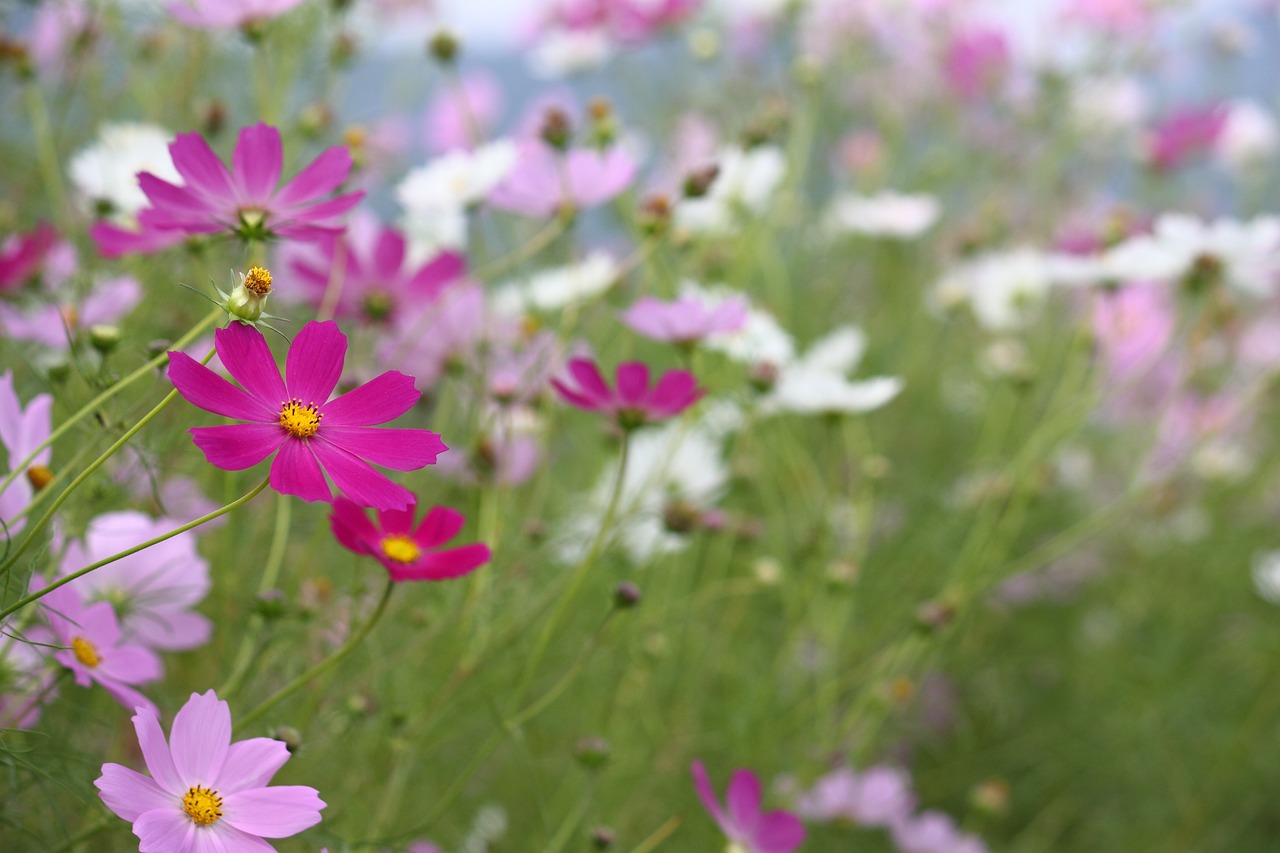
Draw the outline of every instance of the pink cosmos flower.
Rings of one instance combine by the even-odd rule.
[[[790,853],[800,846],[806,836],[803,824],[791,813],[781,810],[764,813],[761,809],[761,786],[758,778],[748,770],[736,770],[729,785],[726,800],[727,810],[722,808],[702,763],[696,761],[691,767],[699,798],[730,841],[745,847],[745,853]]]
[[[168,11],[175,20],[192,27],[204,29],[223,29],[256,26],[281,15],[301,4],[304,0],[177,0],[169,4]]]
[[[156,650],[189,650],[208,642],[213,627],[207,618],[190,610],[206,596],[210,588],[209,565],[196,551],[194,534],[186,532],[105,566],[68,584],[87,601],[106,601],[117,609],[124,637]],[[89,522],[83,539],[70,542],[60,563],[63,575],[159,536],[182,523],[173,519],[154,519],[136,510],[102,514]]]
[[[491,324],[486,309],[484,288],[476,283],[465,281],[449,286],[438,298],[414,312],[403,312],[376,350],[377,358],[384,362],[411,365],[420,390],[427,391],[434,387],[444,375],[452,362],[469,354],[473,348],[486,338]]]
[[[668,371],[650,388],[650,372],[647,365],[637,362],[622,363],[616,370],[616,390],[608,386],[596,364],[586,359],[572,359],[567,368],[579,387],[573,388],[558,379],[552,379],[551,384],[566,402],[578,408],[605,413],[612,418],[625,430],[662,421],[681,413],[700,399],[704,392],[696,386],[696,381],[692,374],[682,370]]]
[[[116,258],[126,254],[150,254],[162,251],[186,242],[190,237],[185,231],[176,229],[163,229],[141,221],[136,230],[131,230],[110,222],[101,221],[94,224],[89,232],[101,255],[106,258]]]
[[[112,606],[104,601],[85,606],[76,590],[64,585],[45,595],[41,600],[49,631],[32,630],[32,639],[61,647],[53,656],[56,661],[71,671],[78,685],[87,687],[96,681],[126,708],[146,708],[154,712],[155,706],[133,686],[160,679],[164,670],[156,653],[141,645],[123,641],[120,627]],[[43,579],[32,577],[32,590],[43,587]]]
[[[436,433],[421,429],[373,429],[408,412],[420,397],[411,377],[392,370],[330,401],[343,369],[348,340],[333,321],[308,323],[296,336],[288,352],[283,380],[261,331],[236,322],[215,332],[215,348],[224,367],[242,387],[238,388],[182,352],[170,352],[169,377],[184,398],[201,409],[250,423],[192,428],[190,432],[210,463],[225,470],[240,470],[254,466],[276,453],[270,472],[271,486],[280,493],[294,495],[308,501],[330,501],[332,497],[325,472],[343,494],[358,504],[383,509],[404,509],[413,503],[413,495],[372,468],[367,461],[396,470],[414,470],[435,462],[437,455],[447,449]]]
[[[30,232],[11,235],[0,246],[0,291],[14,290],[24,284],[40,269],[49,253],[59,241],[57,231],[47,223],[40,223]]]
[[[6,371],[0,378],[0,442],[6,455],[3,471],[7,473],[47,439],[51,431],[52,396],[48,394],[35,395],[24,409],[15,391],[12,371]],[[0,495],[0,540],[18,534],[25,527],[25,519],[15,519],[16,515],[30,503],[34,495],[34,485],[48,479],[52,449],[46,448],[33,458],[27,470],[18,476]]]
[[[126,275],[98,281],[91,290],[77,304],[71,300],[70,288],[54,287],[44,288],[44,292],[52,301],[24,309],[0,303],[0,328],[11,338],[35,342],[52,349],[66,351],[83,330],[99,324],[114,324],[129,313],[142,298],[142,288],[135,278]]]
[[[820,778],[811,790],[797,799],[796,810],[804,818],[823,822],[843,819],[864,826],[889,826],[909,818],[915,807],[915,799],[912,793],[910,776],[902,770],[885,766],[874,766],[859,774],[847,767],[839,769]]]
[[[1000,29],[980,27],[954,34],[947,48],[944,65],[947,81],[952,90],[962,99],[971,100],[980,96],[1005,74],[1010,62],[1010,52],[1007,38]]]
[[[132,237],[142,251],[152,242],[162,242],[152,232],[161,231],[191,235],[230,232],[246,240],[264,240],[279,237],[308,241],[343,230],[337,220],[364,196],[363,190],[324,199],[347,179],[353,162],[348,149],[342,146],[330,147],[284,186],[278,188],[284,160],[281,139],[278,129],[261,123],[240,130],[230,172],[198,133],[179,134],[169,148],[173,164],[185,183],[174,185],[146,171],[138,174],[138,184],[152,205],[138,213],[140,230]],[[100,226],[93,233],[104,253],[123,250],[118,241],[131,232]]]
[[[425,142],[430,153],[441,154],[457,149],[471,149],[485,139],[493,127],[502,106],[502,91],[496,78],[491,74],[480,72],[465,75],[458,80],[456,85],[450,85],[439,91],[428,107],[424,121]]]
[[[1062,11],[1063,17],[1103,31],[1119,35],[1131,35],[1146,29],[1154,20],[1156,13],[1152,0],[1065,0]]]
[[[890,828],[893,840],[900,853],[986,853],[987,846],[977,837],[960,831],[950,817],[944,813],[936,811],[926,811],[917,816],[897,822]]]
[[[94,12],[84,0],[56,0],[39,4],[32,25],[30,36],[31,54],[41,75],[58,75],[67,69],[76,52],[90,43],[100,30],[101,24]]]
[[[167,744],[155,711],[140,707],[132,720],[150,777],[115,763],[103,764],[101,776],[94,783],[107,807],[132,825],[141,853],[205,853],[209,851],[264,853],[276,849],[262,839],[289,837],[318,823],[325,805],[314,788],[306,786],[266,786],[291,754],[283,742],[270,738],[255,738],[231,743],[232,723],[228,704],[210,690],[201,695],[193,694],[175,716]]]
[[[1229,111],[1222,105],[1218,104],[1205,107],[1188,107],[1176,111],[1159,123],[1149,134],[1146,144],[1146,159],[1153,167],[1162,171],[1172,170],[1197,153],[1211,150],[1225,126]]]
[[[729,334],[741,330],[747,323],[749,304],[743,297],[730,297],[710,307],[694,296],[686,296],[671,302],[666,302],[650,297],[644,297],[632,305],[622,316],[623,322],[638,333],[655,340],[685,345],[690,345],[711,334]]]
[[[372,523],[363,509],[350,501],[339,497],[335,500],[330,518],[332,532],[340,544],[355,553],[373,556],[386,568],[393,582],[445,580],[464,576],[490,560],[491,553],[487,545],[478,543],[440,550],[440,546],[457,536],[465,521],[464,516],[452,508],[437,506],[428,511],[419,524],[414,527],[415,503],[403,510],[379,510],[377,524]]]
[[[488,200],[493,207],[535,217],[549,217],[565,209],[586,209],[600,205],[624,191],[636,177],[637,163],[621,146],[615,145],[604,151],[591,148],[574,148],[562,153],[540,139],[525,139],[520,142],[516,164],[504,179],[490,194]]]
[[[325,296],[335,265],[342,264],[341,289],[335,313],[343,317],[360,316],[371,322],[388,322],[393,320],[405,305],[420,305],[432,301],[448,283],[459,278],[465,272],[465,259],[455,252],[442,252],[423,265],[406,263],[407,242],[403,234],[394,228],[381,225],[372,214],[358,212],[352,219],[346,234],[321,240],[316,254],[295,253],[290,262],[291,268],[308,288],[311,302],[319,307]]]

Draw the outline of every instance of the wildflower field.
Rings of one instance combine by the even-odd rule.
[[[1270,851],[1280,848],[1280,444],[1280,4],[1269,0],[146,0],[0,0],[0,540],[0,851],[578,853]]]

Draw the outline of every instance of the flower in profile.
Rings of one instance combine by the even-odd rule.
[[[1169,171],[1175,169],[1197,153],[1212,150],[1227,123],[1228,110],[1221,103],[1207,106],[1191,106],[1178,109],[1156,125],[1146,140],[1146,157],[1151,166],[1160,171]]]
[[[168,5],[169,14],[179,22],[195,28],[209,29],[254,28],[282,14],[301,4],[304,0],[176,0]]]
[[[30,232],[11,235],[0,244],[0,291],[14,290],[27,282],[41,267],[49,254],[59,242],[57,231],[47,223],[40,223]]]
[[[647,424],[657,423],[680,414],[700,399],[704,392],[697,387],[695,377],[686,371],[678,370],[665,372],[654,386],[650,387],[650,369],[641,362],[629,362],[619,365],[616,371],[616,388],[609,388],[596,364],[586,359],[572,359],[567,367],[577,387],[573,387],[558,379],[552,379],[551,384],[566,402],[581,409],[600,412],[609,416],[624,430],[628,431]]]
[[[726,808],[722,808],[702,762],[693,762],[692,769],[697,793],[704,806],[733,845],[745,853],[790,853],[798,848],[805,838],[804,826],[797,817],[784,810],[761,812],[761,784],[756,775],[747,770],[737,770],[733,775],[726,795]]]
[[[711,335],[739,332],[746,324],[750,305],[744,297],[732,297],[710,305],[690,294],[668,303],[651,297],[644,297],[632,305],[622,316],[623,322],[638,333],[652,339],[686,346],[694,344]]]
[[[86,687],[97,682],[126,708],[145,708],[154,711],[154,704],[138,691],[134,686],[159,679],[163,672],[161,661],[154,651],[142,645],[124,641],[119,623],[111,604],[104,601],[85,605],[76,590],[65,584],[46,594],[41,600],[49,631],[34,630],[29,634],[34,640],[61,647],[52,655],[57,662],[71,671],[77,684]],[[43,586],[42,578],[34,576],[31,588],[37,589]]]
[[[211,691],[193,695],[176,714],[167,743],[155,711],[140,707],[132,720],[150,777],[115,763],[103,764],[101,776],[94,782],[104,803],[118,816],[132,823],[141,853],[195,853],[214,850],[266,852],[275,849],[262,839],[289,837],[318,823],[325,805],[314,788],[306,786],[268,786],[269,781],[291,756],[284,742],[270,738],[255,738],[231,743],[232,723],[228,704]]]
[[[370,521],[364,509],[340,497],[335,500],[330,518],[332,532],[339,543],[355,553],[373,556],[386,568],[392,581],[432,581],[463,577],[490,560],[491,553],[487,544],[475,543],[441,550],[441,546],[458,535],[465,521],[464,516],[453,508],[437,506],[430,509],[418,524],[414,525],[415,503],[403,510],[378,510],[376,524]]]
[[[543,140],[534,138],[520,141],[516,162],[511,171],[489,195],[489,202],[492,207],[535,217],[549,217],[561,212],[596,207],[620,194],[632,183],[637,171],[637,162],[622,146],[614,145],[605,150],[577,147],[561,153]]]
[[[12,371],[6,371],[0,378],[0,442],[7,456],[4,471],[9,472],[49,437],[51,430],[52,397],[47,394],[36,395],[24,409],[14,388]],[[49,468],[52,450],[46,447],[31,460],[26,471],[20,473],[0,495],[0,538],[6,538],[21,532],[26,520],[14,517],[29,504],[35,491],[47,484],[54,476]]]
[[[392,370],[330,401],[343,369],[348,340],[333,321],[307,323],[291,343],[283,380],[261,331],[236,322],[215,332],[215,349],[222,364],[241,387],[237,387],[182,352],[170,352],[169,378],[184,398],[201,409],[250,423],[191,428],[193,439],[211,464],[228,471],[247,469],[275,455],[269,476],[273,489],[311,501],[330,501],[332,497],[325,472],[343,494],[358,504],[382,509],[404,509],[413,503],[413,495],[375,470],[369,462],[397,470],[415,470],[432,463],[446,447],[436,433],[422,429],[386,429],[372,428],[405,414],[420,398],[411,377]]]
[[[230,172],[198,133],[179,134],[169,147],[172,162],[185,184],[174,184],[146,171],[138,175],[139,186],[151,204],[138,213],[140,237],[156,231],[194,235],[230,232],[246,240],[264,240],[282,237],[308,241],[343,230],[338,220],[365,195],[362,190],[326,198],[346,180],[353,164],[349,151],[343,146],[330,147],[282,187],[278,187],[283,165],[283,151],[279,130],[261,123],[240,130]],[[118,237],[117,230],[106,233]]]

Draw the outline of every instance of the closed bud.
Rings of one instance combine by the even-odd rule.
[[[287,611],[287,602],[283,592],[279,590],[266,590],[258,595],[253,602],[253,612],[260,617],[269,621],[283,617]]]
[[[599,850],[606,850],[612,848],[616,842],[616,837],[614,831],[607,827],[598,827],[592,830],[591,836],[593,847]]]
[[[574,748],[574,756],[583,766],[589,769],[597,769],[602,766],[608,761],[610,754],[610,743],[602,737],[592,736],[579,739]]]
[[[225,295],[222,304],[230,319],[251,323],[255,323],[263,316],[266,299],[271,293],[273,280],[270,271],[263,267],[254,266],[247,273],[240,273],[240,283],[234,286],[230,294]]]
[[[760,362],[751,366],[748,375],[748,382],[755,390],[761,393],[767,393],[776,385],[780,372],[778,366],[770,362]]]
[[[290,726],[278,726],[269,731],[269,737],[285,744],[286,748],[290,754],[297,752],[301,747],[303,742],[302,735],[300,731]]]
[[[227,120],[227,108],[225,102],[219,99],[202,101],[197,108],[198,120],[204,136],[217,136],[225,125]]]
[[[653,237],[666,233],[670,226],[672,214],[672,207],[670,198],[660,192],[647,197],[640,206],[637,218],[639,227],[646,236]]]
[[[53,480],[55,475],[50,468],[44,465],[33,465],[27,469],[26,474],[27,479],[33,490],[38,492],[45,488]]]
[[[685,176],[682,188],[685,197],[690,199],[703,197],[707,194],[721,171],[718,164],[712,164],[691,171]]]
[[[602,148],[609,146],[618,138],[618,122],[611,104],[607,99],[600,97],[592,99],[588,106],[589,122],[588,126],[591,142],[595,145]]]
[[[625,581],[618,584],[614,592],[614,598],[615,606],[620,609],[628,609],[634,607],[639,604],[642,598],[642,592],[633,582]]]
[[[304,107],[299,114],[298,123],[299,130],[304,134],[311,137],[316,137],[326,132],[332,124],[334,117],[332,109],[326,104],[322,102],[316,102]]]
[[[330,48],[330,58],[333,65],[337,67],[342,67],[348,65],[357,52],[358,42],[355,36],[351,32],[341,31],[335,37]]]
[[[539,137],[552,147],[562,151],[568,149],[572,136],[572,125],[566,112],[558,107],[549,107],[545,112],[539,130]]]
[[[443,65],[450,65],[455,61],[461,49],[461,43],[456,34],[446,29],[440,29],[428,40],[427,49],[429,56]]]
[[[108,354],[118,346],[122,338],[121,330],[114,325],[104,324],[95,324],[89,328],[89,340],[92,347],[104,355]]]
[[[971,803],[976,810],[992,817],[999,817],[1007,814],[1009,807],[1010,790],[1008,783],[1004,779],[996,777],[984,781],[975,786],[970,792],[969,798]]]
[[[935,600],[922,603],[917,607],[916,614],[917,623],[923,630],[932,631],[941,629],[951,622],[957,613],[954,605],[945,601]]]
[[[685,500],[672,500],[663,507],[662,514],[664,525],[669,532],[680,534],[688,533],[698,527],[701,517],[701,511],[695,506]]]

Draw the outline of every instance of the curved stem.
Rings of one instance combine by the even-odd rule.
[[[327,671],[342,660],[361,643],[380,620],[386,609],[395,585],[394,581],[388,579],[386,588],[373,614],[334,654],[302,673],[238,721],[235,725],[234,731],[240,731],[247,725],[255,721],[277,704],[290,696],[313,679]]]
[[[50,592],[97,569],[167,540],[221,516],[246,503],[266,488],[269,483],[269,478],[264,478],[258,485],[240,498],[196,519],[130,548],[124,550],[60,578],[40,590],[27,596],[0,612],[0,621],[29,604],[38,600]]]
[[[473,278],[483,281],[510,271],[535,255],[548,246],[559,236],[566,231],[573,218],[571,213],[562,210],[558,215],[524,244],[510,254],[497,259],[472,273]]]

